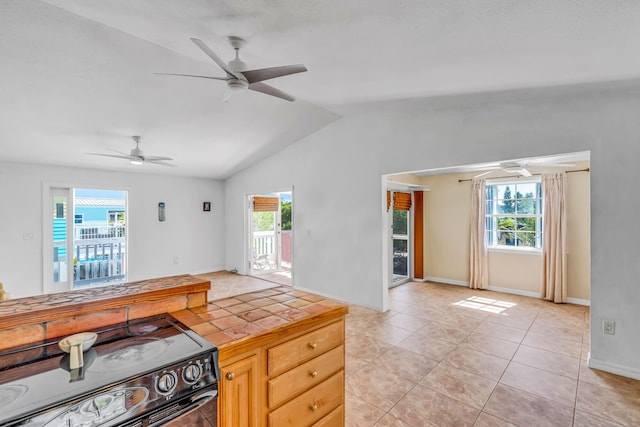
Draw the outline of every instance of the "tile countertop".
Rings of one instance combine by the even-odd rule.
[[[240,295],[210,302],[207,305],[179,311],[171,314],[218,347],[221,359],[256,347],[267,341],[280,332],[297,328],[301,330],[314,324],[344,316],[349,312],[346,304],[313,294],[296,290],[290,287],[284,286]]]
[[[155,301],[189,293],[206,292],[210,289],[210,282],[190,275],[179,275],[168,277],[150,279],[118,285],[104,286],[36,296],[0,301],[0,330],[7,329],[33,323],[48,321],[67,316],[75,316],[147,301]]]

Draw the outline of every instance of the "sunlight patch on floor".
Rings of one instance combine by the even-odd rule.
[[[511,308],[517,305],[516,303],[502,301],[484,297],[472,296],[464,300],[453,303],[452,305],[473,309],[478,310],[485,311],[497,314],[507,314],[503,313],[506,309]]]

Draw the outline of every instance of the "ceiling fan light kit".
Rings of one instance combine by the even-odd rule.
[[[132,136],[132,138],[136,144],[136,146],[130,150],[129,154],[124,153],[114,150],[117,154],[93,153],[88,153],[86,154],[94,155],[125,159],[129,160],[131,165],[139,166],[145,163],[150,163],[160,165],[173,167],[173,164],[165,163],[163,162],[173,160],[173,158],[161,156],[147,156],[139,146],[141,138],[140,136]]]
[[[490,166],[484,169],[488,171],[475,176],[477,178],[488,175],[497,171],[501,171],[505,173],[518,174],[524,177],[531,177],[532,173],[526,167],[562,167],[560,168],[574,167],[576,164],[561,163],[539,162],[513,161],[505,161],[496,166]]]
[[[226,77],[221,77],[168,73],[153,73],[157,75],[164,75],[200,78],[225,81],[227,85],[227,90],[223,98],[224,103],[234,94],[251,90],[282,99],[291,102],[295,100],[292,96],[276,88],[266,84],[263,81],[288,75],[307,71],[306,67],[302,64],[272,67],[262,69],[248,70],[247,66],[239,57],[239,50],[246,45],[246,40],[237,36],[228,36],[227,39],[235,51],[235,58],[227,63],[226,63],[212,50],[201,40],[195,38],[191,38],[192,42],[197,46],[210,58],[226,73]]]

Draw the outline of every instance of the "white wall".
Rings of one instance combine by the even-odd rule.
[[[278,154],[230,178],[226,183],[226,267],[241,266],[244,258],[244,210],[243,195],[273,185],[294,185],[294,245],[295,285],[355,303],[382,309],[385,303],[382,274],[382,207],[381,174],[492,161],[591,150],[591,271],[592,331],[591,365],[640,378],[640,343],[636,328],[640,321],[640,293],[637,286],[640,270],[637,219],[640,203],[636,196],[640,173],[640,122],[637,118],[640,107],[640,97],[623,89],[603,85],[594,88],[546,89],[461,97],[433,108],[432,100],[414,100],[373,106],[367,111],[346,117],[307,137]],[[598,332],[603,318],[617,321],[616,335],[607,337]]]
[[[128,281],[186,273],[198,273],[219,270],[224,266],[224,196],[223,183],[217,180],[130,173],[122,173],[26,164],[0,163],[0,282],[4,283],[5,289],[16,297],[38,294],[42,292],[42,237],[43,233],[42,204],[43,183],[82,188],[111,188],[128,190],[129,260]],[[159,222],[157,218],[157,205],[161,200],[166,203],[166,222]],[[202,212],[202,201],[212,201],[212,212]],[[33,233],[34,239],[23,240],[23,233]],[[172,263],[176,255],[179,260],[178,264]]]

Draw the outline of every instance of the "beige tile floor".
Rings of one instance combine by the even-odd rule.
[[[486,291],[475,291],[458,286],[411,282],[389,290],[390,311],[382,313],[352,304],[347,318],[346,375],[346,427],[375,426],[481,426],[569,426],[580,427],[640,425],[640,382],[588,368],[586,362],[589,346],[589,308],[573,305],[558,305],[531,298]],[[272,282],[226,272],[217,272],[197,276],[213,281],[209,299],[218,299],[277,286]]]
[[[280,284],[246,275],[233,274],[227,271],[219,271],[215,272],[195,275],[197,277],[202,279],[211,281],[211,288],[208,293],[208,300],[211,301],[230,297],[246,293],[270,288],[280,286]]]
[[[291,286],[291,270],[287,271],[275,272],[266,273],[260,276],[252,276],[236,274],[226,271],[221,271],[194,275],[197,277],[206,280],[210,280],[212,283],[211,289],[208,293],[208,301],[226,298],[236,295],[276,287],[282,285]]]
[[[640,382],[588,368],[586,362],[589,346],[589,310],[585,307],[567,304],[559,305],[531,298],[442,284],[411,282],[389,290],[391,311],[384,313],[353,305],[347,318],[346,373],[346,425],[350,427],[365,426],[615,426],[640,426]]]

